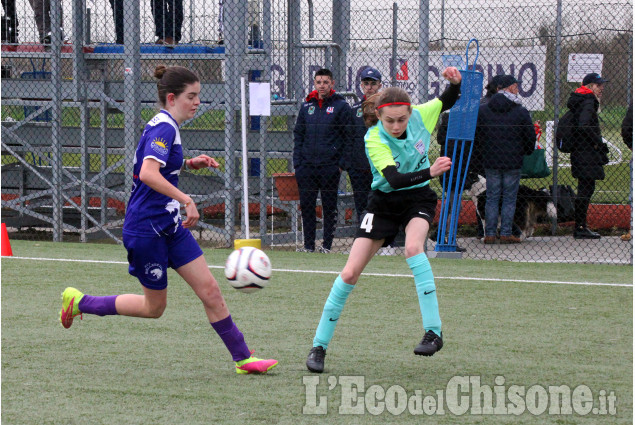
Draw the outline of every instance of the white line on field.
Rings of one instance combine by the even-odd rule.
[[[435,276],[435,279],[444,280],[483,281],[499,282],[522,283],[538,283],[555,284],[572,285],[595,286],[628,287],[633,287],[633,284],[615,283],[593,282],[565,281],[533,280],[513,279],[505,279],[482,277],[440,276]],[[45,261],[70,262],[111,264],[120,264],[127,265],[129,262],[119,261],[91,260],[71,259],[40,258],[32,257],[13,257],[2,257],[3,260],[10,259],[24,260]],[[339,271],[309,270],[285,269],[272,269],[276,272],[304,273],[321,274],[331,274],[336,275],[340,273]],[[362,273],[366,276],[385,277],[397,277],[412,278],[412,275],[408,274],[369,273]],[[214,266],[210,265],[209,268],[214,269],[224,269],[224,266]]]

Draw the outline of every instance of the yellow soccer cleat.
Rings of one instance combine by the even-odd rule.
[[[64,328],[70,328],[73,322],[74,317],[79,315],[81,320],[82,314],[78,307],[79,302],[83,298],[84,294],[72,287],[67,287],[62,294],[63,305],[60,311],[60,322]]]

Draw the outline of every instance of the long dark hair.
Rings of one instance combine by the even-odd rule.
[[[197,75],[185,67],[177,66],[166,67],[165,65],[159,65],[155,68],[154,77],[158,79],[157,85],[159,102],[160,102],[161,106],[165,106],[167,96],[170,92],[177,96],[184,92],[187,85],[200,81]]]
[[[411,98],[405,90],[397,87],[389,87],[373,95],[365,101],[362,105],[363,116],[366,127],[371,127],[377,124],[378,120],[376,113],[378,106],[395,102],[411,104]],[[410,105],[410,111],[412,108]]]

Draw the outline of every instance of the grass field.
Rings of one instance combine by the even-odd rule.
[[[421,319],[411,276],[403,257],[375,257],[349,299],[327,354],[325,373],[318,377],[307,372],[304,364],[324,302],[337,272],[344,264],[346,256],[267,251],[275,268],[269,286],[256,294],[241,294],[228,286],[219,267],[213,269],[235,320],[258,357],[273,356],[281,363],[266,376],[237,376],[229,355],[207,322],[200,302],[182,280],[171,270],[167,312],[159,320],[88,316],[76,321],[69,331],[58,323],[61,291],[69,284],[95,296],[141,291],[139,283],[127,274],[125,249],[112,245],[11,241],[15,257],[76,259],[82,262],[2,258],[2,424],[106,424],[315,423],[620,424],[633,423],[633,268],[623,266],[539,264],[432,259],[444,327],[445,347],[432,358],[417,358],[411,351],[422,335]],[[514,385],[526,388],[529,397],[550,386],[589,387],[597,409],[604,395],[616,395],[616,414],[580,414],[580,406],[571,414],[549,414],[549,409],[537,416],[522,408],[519,415],[478,415],[476,399],[462,416],[446,404],[443,415],[426,416],[419,410],[394,406],[389,395],[443,394],[449,404],[451,383],[468,375],[495,390],[510,391]],[[361,383],[362,414],[340,414],[351,403],[346,379]],[[206,250],[206,257],[210,265],[222,266],[229,250]],[[306,411],[326,411],[323,415],[302,414]],[[468,401],[479,392],[463,392]]]

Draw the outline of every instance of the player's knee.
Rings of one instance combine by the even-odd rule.
[[[360,276],[361,272],[356,270],[352,268],[347,268],[345,267],[341,274],[340,274],[343,281],[348,284],[352,285],[356,284]]]
[[[224,305],[224,299],[221,292],[220,288],[217,282],[213,278],[209,284],[201,294],[200,298],[207,308],[214,308],[219,306]]]
[[[161,317],[164,312],[166,308],[166,303],[160,303],[158,304],[149,306],[147,311],[148,315],[147,317],[150,318],[157,319]]]
[[[408,242],[406,243],[404,248],[405,250],[405,254],[406,258],[409,258],[424,252],[423,247],[418,240],[413,242]]]

